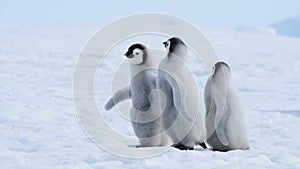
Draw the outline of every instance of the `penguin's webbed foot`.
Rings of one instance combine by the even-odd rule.
[[[182,144],[178,143],[180,144],[174,144],[171,146],[180,150],[194,150],[194,148],[192,147],[186,146]]]
[[[201,142],[203,143],[199,143],[199,144],[202,148],[207,149],[207,147],[205,143],[206,142]]]
[[[228,152],[230,150],[224,150],[216,149],[212,149],[212,151],[224,152]]]

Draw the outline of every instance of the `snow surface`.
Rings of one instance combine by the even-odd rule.
[[[207,168],[300,168],[300,75],[300,39],[252,32],[235,31],[207,28],[203,29],[216,48],[221,58],[230,64],[233,72],[233,81],[243,97],[249,115],[250,131],[249,135],[251,149],[246,151],[237,150],[224,153],[199,149],[195,151],[181,151],[174,149],[155,157],[143,159],[133,159],[116,156],[99,148],[85,135],[78,122],[73,102],[72,89],[73,72],[80,50],[88,39],[99,27],[88,25],[83,26],[73,25],[34,25],[30,26],[22,25],[0,25],[0,32],[0,136],[0,168],[28,168],[32,169],[49,168],[97,168],[101,169],[112,168]],[[130,123],[116,112],[101,112],[108,124],[114,129],[125,135],[134,137]],[[202,68],[191,66],[201,90],[202,90],[207,77]],[[110,73],[112,67],[108,64],[104,69],[104,74],[99,73],[95,83],[101,83],[110,84],[111,77],[105,73]],[[96,86],[96,94],[101,94],[97,103],[101,111],[101,106],[112,93]],[[197,59],[190,59],[188,63],[201,65]],[[120,58],[126,49],[116,48],[116,53],[120,53]],[[116,63],[121,63],[121,59],[115,59]]]

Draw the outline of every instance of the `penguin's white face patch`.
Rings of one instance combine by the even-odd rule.
[[[212,74],[215,74],[215,66],[213,66],[212,69]]]
[[[143,50],[139,49],[134,49],[132,54],[133,56],[132,58],[128,58],[130,63],[133,64],[140,64],[142,63],[144,58],[143,57],[144,53]]]
[[[165,47],[167,52],[169,52],[170,47],[171,43],[169,39],[167,42],[164,42]]]

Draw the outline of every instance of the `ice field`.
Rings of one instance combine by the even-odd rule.
[[[271,28],[257,29],[243,29],[231,30],[199,27],[213,43],[221,59],[229,63],[232,69],[234,85],[239,91],[244,101],[249,119],[249,126],[250,150],[244,151],[214,152],[209,150],[181,151],[172,148],[167,152],[154,157],[142,159],[135,159],[120,157],[103,150],[93,143],[80,127],[73,102],[72,85],[74,68],[81,49],[89,38],[100,27],[93,25],[0,25],[0,153],[0,169],[19,168],[37,169],[44,168],[70,168],[74,169],[91,168],[99,169],[118,168],[134,169],[139,168],[163,168],[167,169],[192,168],[299,168],[300,162],[300,38],[275,35]],[[111,76],[114,72],[114,67],[122,62],[123,55],[127,48],[118,48],[112,49],[111,59],[103,63],[102,72],[98,72],[95,82],[95,95],[100,112],[111,127],[122,134],[134,137],[130,123],[115,111],[103,112],[104,103],[112,93],[108,91],[111,81]],[[197,64],[201,65],[197,59],[188,59],[202,94],[207,75]],[[150,47],[163,48],[160,42],[148,37]]]

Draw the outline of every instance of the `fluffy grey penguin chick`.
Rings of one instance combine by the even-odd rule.
[[[183,150],[193,150],[195,144],[199,144],[204,148],[206,148],[204,141],[206,139],[205,114],[204,106],[199,93],[198,92],[198,88],[192,74],[188,69],[185,63],[187,55],[187,47],[181,39],[173,37],[163,43],[168,53],[166,57],[160,62],[158,71],[157,86],[165,95],[167,102],[162,116],[163,128],[174,144],[173,147]]]
[[[204,98],[205,98],[206,114],[206,122],[208,137],[206,141],[212,148],[213,150],[220,151],[226,151],[238,149],[249,149],[248,134],[247,114],[242,103],[242,101],[236,89],[233,87],[230,67],[224,62],[220,62],[216,63],[213,69],[213,73],[208,80],[206,84]]]
[[[141,44],[132,44],[128,49],[125,55],[130,63],[131,79],[130,85],[114,93],[105,106],[105,110],[109,110],[113,107],[118,103],[122,101],[127,99],[131,99],[132,107],[130,113],[131,121],[134,131],[136,135],[139,139],[140,145],[137,147],[142,147],[163,146],[167,144],[168,140],[166,136],[162,131],[161,110],[158,97],[160,96],[155,92],[156,86],[156,75],[151,68],[153,69],[154,65],[151,56],[149,56],[148,52],[145,46]]]

